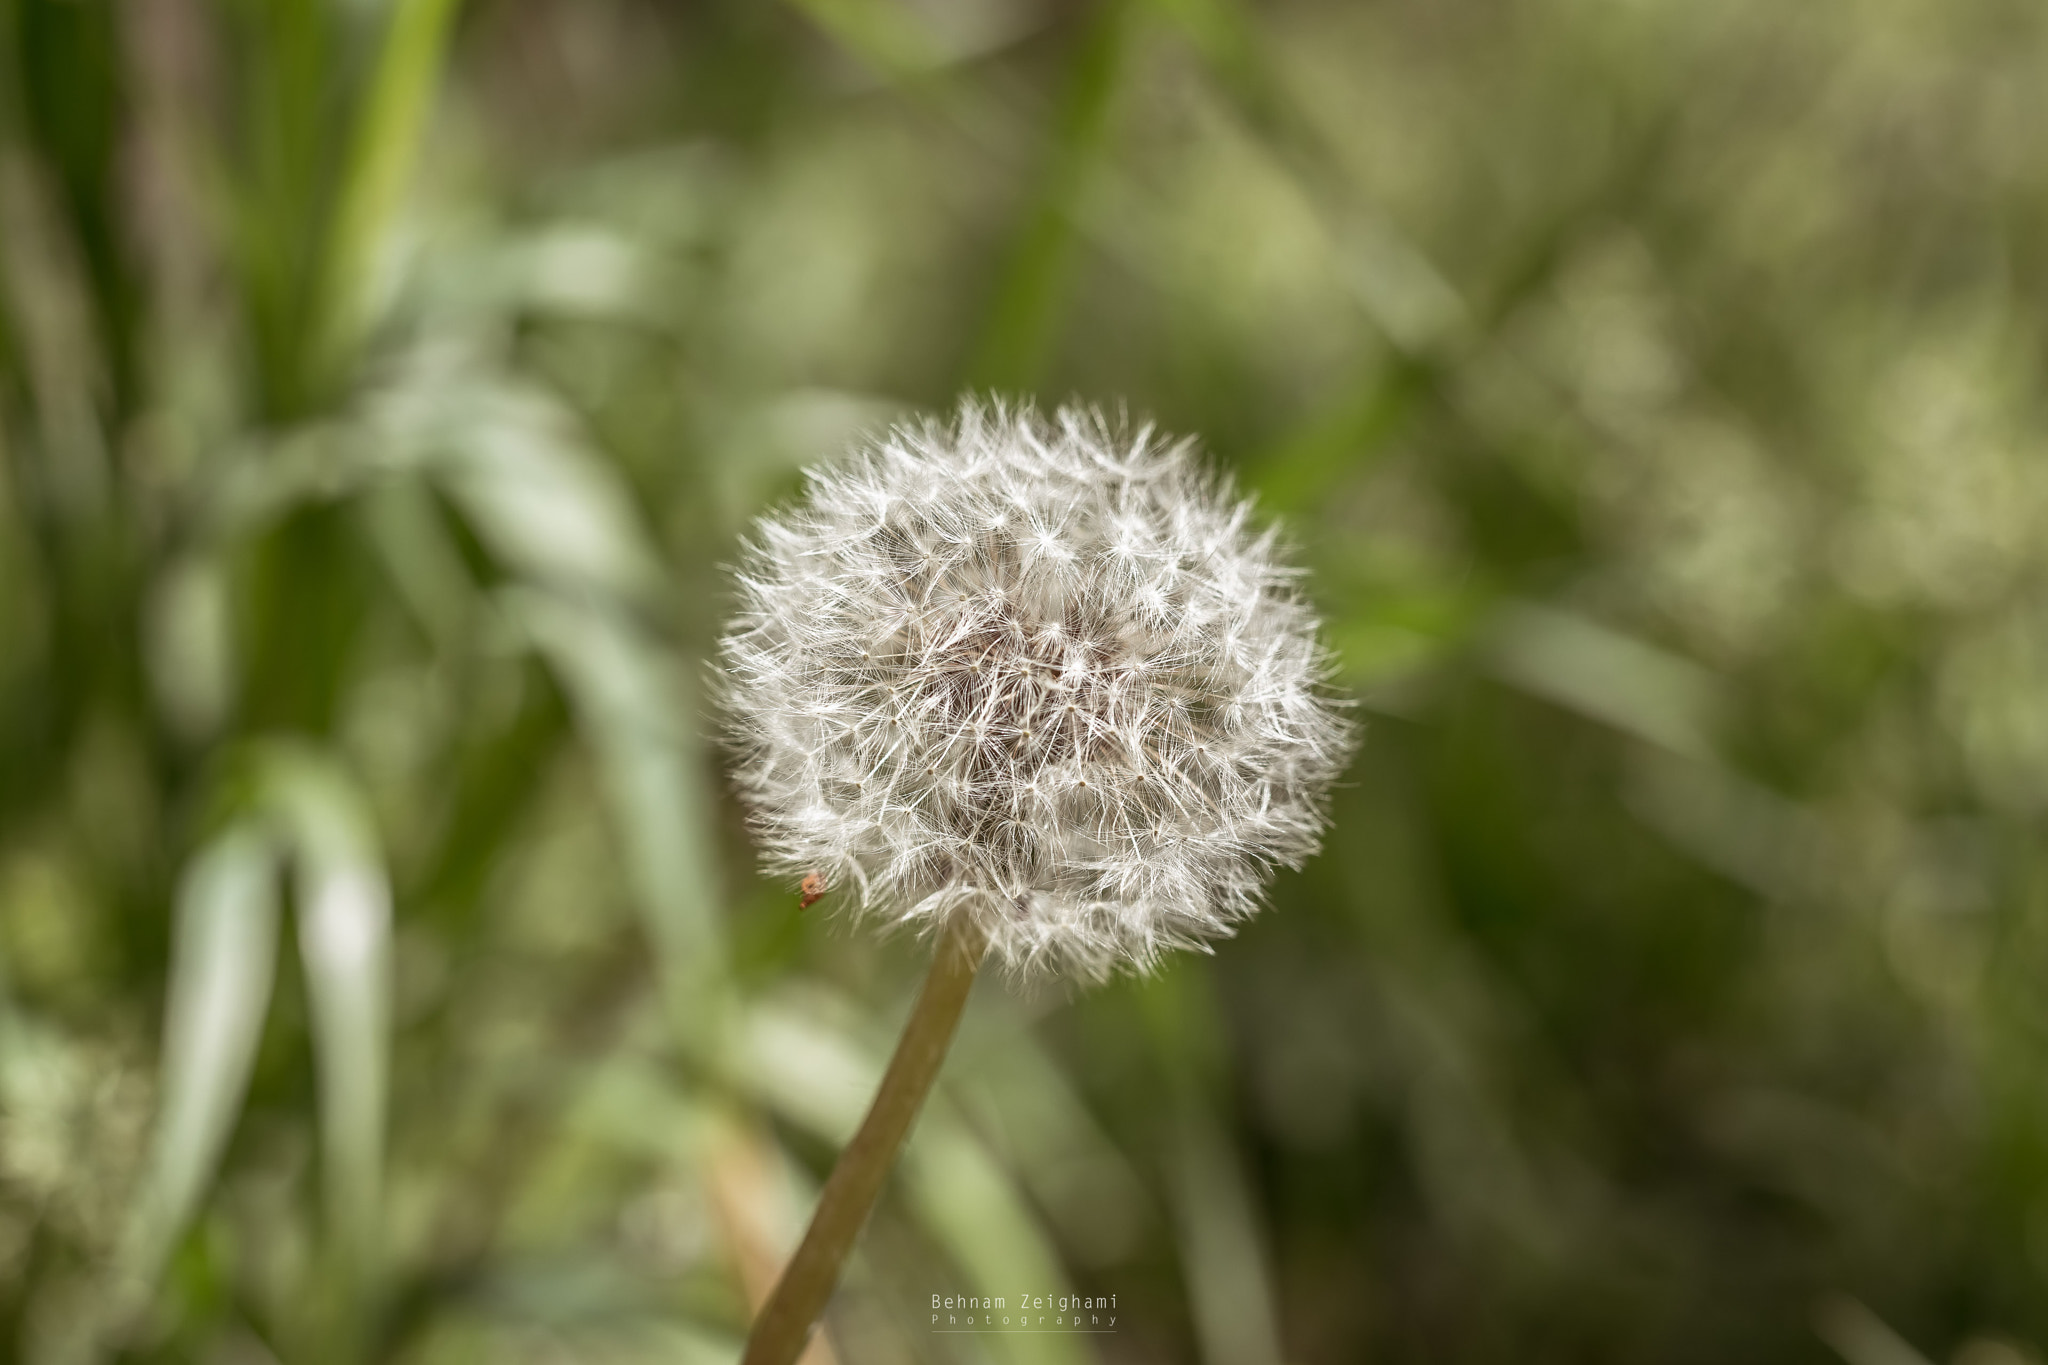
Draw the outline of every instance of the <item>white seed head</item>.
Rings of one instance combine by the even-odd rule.
[[[837,465],[811,470],[799,505],[759,521],[739,572],[741,607],[723,643],[724,697],[740,789],[773,869],[854,890],[862,913],[930,931],[963,914],[980,922],[996,957],[1015,971],[1070,971],[1099,978],[1121,964],[1147,969],[1166,948],[1200,946],[1255,911],[1264,876],[1276,865],[1296,866],[1316,849],[1326,789],[1349,755],[1354,735],[1322,688],[1327,669],[1312,614],[1247,503],[1198,464],[1190,444],[1119,431],[1093,411],[989,408],[966,403],[953,421],[901,427]]]

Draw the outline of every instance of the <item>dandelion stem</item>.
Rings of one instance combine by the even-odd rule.
[[[937,944],[932,965],[866,1117],[829,1176],[805,1236],[755,1321],[741,1365],[792,1365],[806,1344],[810,1328],[831,1296],[852,1245],[873,1206],[946,1055],[987,944],[983,931],[963,916],[955,916]]]

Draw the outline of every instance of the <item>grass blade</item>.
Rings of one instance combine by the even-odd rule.
[[[319,1120],[328,1226],[352,1274],[366,1269],[376,1245],[382,1199],[382,1166],[390,1045],[391,896],[369,815],[349,779],[324,757],[295,747],[266,754],[265,795],[281,813],[293,843],[301,957],[306,976],[319,1091]]]
[[[1133,17],[1126,0],[1107,0],[1090,19],[1071,70],[1042,176],[1000,271],[986,326],[967,373],[969,388],[1027,389],[1039,380],[1055,338],[1075,247],[1072,215],[1105,148],[1114,100],[1121,81]]]
[[[252,826],[239,826],[220,836],[197,855],[184,875],[178,898],[162,1057],[162,1097],[148,1174],[132,1213],[123,1262],[124,1291],[134,1295],[146,1293],[199,1206],[243,1103],[274,979],[277,940],[276,851],[268,836]]]
[[[625,843],[634,883],[673,1003],[695,1024],[710,1027],[724,1007],[723,948],[708,801],[699,772],[691,707],[680,674],[654,646],[613,615],[551,594],[528,590],[511,596],[512,605],[567,690],[596,754]]]
[[[357,114],[345,171],[326,244],[321,282],[322,366],[335,368],[345,358],[369,315],[369,278],[377,247],[401,193],[428,118],[458,0],[396,0],[375,69]]]

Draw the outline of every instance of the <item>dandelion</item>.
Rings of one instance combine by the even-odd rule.
[[[855,914],[935,936],[935,965],[867,1122],[834,1171],[809,1234],[754,1330],[748,1363],[793,1359],[938,1067],[979,963],[987,955],[1017,975],[1101,978],[1120,968],[1145,971],[1167,950],[1205,946],[1254,912],[1267,874],[1311,855],[1323,825],[1322,797],[1350,751],[1353,736],[1322,687],[1327,665],[1295,572],[1226,481],[1203,470],[1189,442],[1118,431],[1098,413],[1066,407],[1052,415],[968,402],[951,422],[901,427],[841,464],[811,472],[802,502],[759,523],[739,574],[741,608],[723,646],[724,696],[740,789],[770,867],[815,890],[844,890]]]
[[[1320,797],[1348,751],[1348,729],[1322,694],[1323,658],[1293,571],[1225,482],[1202,471],[1187,443],[1165,443],[1145,429],[1122,441],[1099,415],[1065,408],[1051,418],[967,405],[953,423],[902,429],[843,465],[814,472],[801,505],[761,522],[740,575],[743,606],[724,646],[727,708],[755,830],[775,870],[852,891],[860,913],[928,931],[971,920],[995,958],[1019,974],[1070,973],[1094,978],[1224,934],[1254,910],[1266,872],[1311,854],[1321,826]]]

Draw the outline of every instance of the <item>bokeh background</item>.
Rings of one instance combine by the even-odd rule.
[[[2048,441],[2041,312],[2048,285],[2048,12],[2034,0],[320,0],[0,0],[0,1359],[274,1365],[726,1361],[880,1069],[925,949],[860,933],[758,877],[706,723],[706,656],[726,601],[719,570],[749,518],[856,433],[971,391],[1102,402],[1196,435],[1290,529],[1366,734],[1324,853],[1218,952],[1096,990],[981,985],[942,1084],[831,1313],[837,1362],[1810,1362],[2026,1365],[2048,1344]],[[931,1294],[1117,1294],[1116,1335],[930,1336]]]

